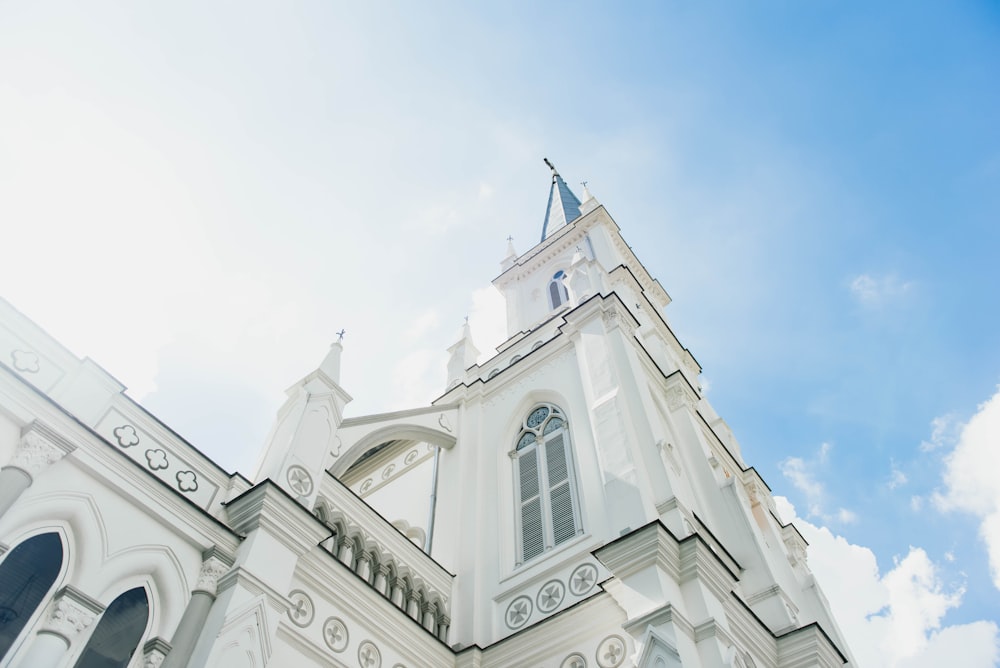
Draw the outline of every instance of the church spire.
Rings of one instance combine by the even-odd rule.
[[[571,222],[580,216],[580,201],[569,188],[556,169],[547,158],[542,158],[552,172],[552,181],[543,226],[541,241],[545,240],[549,234]]]

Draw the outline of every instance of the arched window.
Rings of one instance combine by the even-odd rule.
[[[29,538],[10,551],[0,564],[0,659],[6,655],[38,606],[45,600],[61,569],[63,558],[62,542],[58,534],[49,532]]]
[[[550,404],[543,404],[531,409],[524,421],[517,440],[514,454],[517,509],[519,564],[527,561],[582,532],[568,426],[565,416],[559,408]]]
[[[136,587],[121,594],[109,605],[102,615],[82,654],[76,664],[76,668],[126,668],[129,663],[141,640],[148,621],[149,605],[146,590],[142,587]]]
[[[563,282],[565,274],[561,269],[555,273],[548,286],[549,299],[551,308],[555,309],[568,301],[568,292]]]

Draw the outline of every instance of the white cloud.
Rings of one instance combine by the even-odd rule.
[[[921,547],[911,547],[904,557],[895,559],[892,569],[881,575],[873,552],[868,548],[851,543],[827,529],[797,517],[793,506],[783,497],[774,497],[782,518],[793,522],[809,543],[808,553],[809,565],[821,586],[825,583],[824,593],[839,627],[858,666],[920,667],[934,665],[934,661],[946,656],[950,665],[993,666],[1000,655],[997,626],[993,622],[981,621],[961,625],[941,626],[946,613],[960,606],[964,591],[961,587],[948,587],[943,583],[937,567]]]
[[[902,281],[895,273],[877,277],[866,274],[862,274],[855,277],[850,284],[850,290],[855,299],[864,306],[874,308],[881,307],[907,294],[913,286],[911,282]]]
[[[472,308],[469,315],[469,323],[473,333],[473,339],[481,353],[478,361],[482,363],[496,354],[496,347],[506,340],[506,303],[499,291],[491,284],[474,291],[472,295]]]
[[[783,475],[804,495],[808,508],[808,516],[819,518],[826,522],[838,522],[844,524],[854,523],[859,519],[855,512],[845,508],[839,508],[835,513],[827,513],[824,508],[827,501],[827,495],[825,487],[817,478],[816,469],[827,464],[832,447],[831,443],[823,442],[820,447],[816,456],[811,462],[799,457],[790,457],[780,462],[779,467]]]
[[[963,424],[959,419],[957,413],[953,412],[934,418],[931,422],[932,431],[930,439],[920,444],[920,449],[925,452],[936,450],[944,446],[949,446],[956,443],[961,432]]]
[[[404,333],[404,340],[408,341],[412,341],[438,326],[439,322],[439,317],[436,309],[427,309],[411,321]]]
[[[893,490],[907,483],[908,482],[908,478],[905,473],[898,468],[895,462],[892,462],[891,467],[890,479],[887,485],[890,490]]]
[[[959,510],[967,512],[978,517],[980,521],[980,535],[987,548],[994,585],[1000,590],[1000,485],[997,480],[997,472],[1000,468],[1000,387],[989,400],[979,406],[977,412],[962,429],[957,444],[952,452],[945,457],[945,470],[943,476],[946,490],[933,496],[934,504],[942,511]]]

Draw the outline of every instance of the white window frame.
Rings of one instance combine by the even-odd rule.
[[[583,529],[578,482],[568,421],[563,410],[552,404],[545,403],[535,405],[527,412],[515,439],[515,448],[510,453],[514,465],[513,470],[516,568],[543,556],[558,545],[562,545],[583,534]],[[562,439],[572,511],[574,534],[556,543],[552,510],[551,487],[549,483],[547,444],[553,438],[561,435]],[[521,458],[530,453],[535,454],[543,543],[542,551],[529,557],[524,557],[523,512],[523,501],[521,493]],[[535,427],[528,426],[528,420],[539,408],[546,408],[550,413]],[[563,425],[547,434],[542,432],[553,418],[562,420]],[[526,434],[534,434],[535,441],[519,449],[517,445]]]

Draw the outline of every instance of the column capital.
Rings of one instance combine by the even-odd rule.
[[[213,546],[203,552],[203,562],[193,591],[201,591],[209,594],[213,597],[217,594],[218,580],[231,569],[234,562],[233,558]]]
[[[8,466],[20,469],[33,479],[45,469],[74,450],[76,446],[46,425],[36,420],[22,430],[21,438],[17,446],[13,457]]]
[[[143,668],[159,668],[172,647],[162,638],[158,637],[154,637],[143,645]]]
[[[67,585],[56,593],[48,616],[41,626],[39,633],[47,633],[61,637],[70,646],[75,637],[90,626],[94,620],[106,607],[102,604],[73,587]]]

